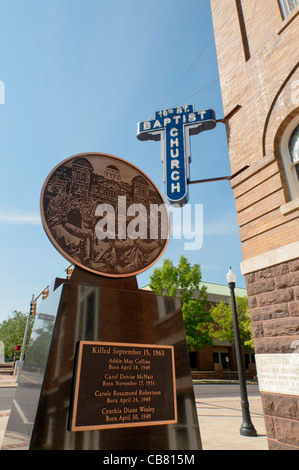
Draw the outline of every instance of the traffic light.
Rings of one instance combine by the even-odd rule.
[[[66,272],[67,270],[67,279],[70,279],[71,275],[73,271],[73,268],[67,268]]]
[[[15,351],[20,351],[21,349],[21,345],[16,345],[15,347]]]
[[[49,294],[49,288],[47,288],[43,290],[42,294],[42,298],[43,300],[47,298]]]
[[[37,305],[36,306],[36,301],[32,301],[30,304],[30,315],[34,315],[35,317],[36,313],[36,309]]]

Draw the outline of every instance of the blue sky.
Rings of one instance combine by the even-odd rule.
[[[223,114],[209,0],[42,0],[14,1],[1,3],[0,30],[0,80],[5,84],[5,103],[0,105],[0,150],[1,172],[0,201],[0,323],[14,310],[28,311],[32,294],[37,295],[69,264],[50,243],[41,224],[39,205],[41,188],[48,174],[61,161],[75,154],[86,152],[101,152],[115,155],[131,162],[145,172],[165,195],[159,142],[141,142],[136,138],[137,122],[147,120],[154,111],[180,104],[194,104],[196,110],[213,108],[220,119]],[[198,250],[184,250],[185,240],[170,240],[164,255],[177,262],[181,254],[201,265],[203,281],[225,283],[225,276],[230,264],[237,275],[237,286],[245,287],[244,279],[240,272],[241,253],[233,194],[228,181],[189,186],[189,199],[192,214],[195,204],[203,204],[204,245]],[[219,123],[216,129],[191,137],[191,180],[229,175],[230,169],[225,128]],[[152,268],[138,276],[139,287],[147,284]],[[155,266],[162,266],[162,257]]]

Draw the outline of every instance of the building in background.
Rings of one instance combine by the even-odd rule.
[[[219,71],[230,162],[232,174],[248,164],[249,168],[230,181],[234,193],[242,250],[241,271],[245,276],[252,326],[257,366],[268,440],[270,449],[299,449],[299,353],[299,304],[299,81],[298,58],[299,7],[298,0],[268,0],[263,2],[256,0],[211,0],[211,6]]]
[[[206,346],[197,351],[195,350],[189,351],[190,364],[193,378],[206,379],[238,379],[237,360],[235,350],[235,346],[228,341],[224,341],[214,338],[212,346]],[[215,283],[204,282],[202,283],[206,288],[207,303],[206,307],[208,311],[214,306],[221,302],[226,304],[230,304],[230,291],[228,285],[217,284]],[[256,371],[254,355],[252,349],[242,349],[243,358],[243,362],[246,378],[251,379],[256,376]],[[237,287],[235,290],[235,295],[242,298],[247,296],[246,289]],[[145,286],[143,290],[150,290],[150,286]]]
[[[203,347],[198,351],[193,351],[189,352],[190,362],[193,378],[206,379],[238,379],[238,370],[235,346],[229,340],[220,340],[214,337],[212,346],[207,346]],[[217,283],[202,282],[206,286],[207,304],[206,309],[209,310],[214,306],[221,302],[227,304],[231,304],[230,291],[228,285],[216,284]],[[244,372],[247,379],[253,379],[256,375],[256,371],[254,355],[251,349],[242,347],[242,351]],[[236,297],[246,297],[247,293],[245,288],[235,287],[235,293]]]

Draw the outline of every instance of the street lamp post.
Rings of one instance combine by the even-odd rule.
[[[245,378],[242,357],[240,337],[235,298],[235,289],[236,275],[230,269],[226,276],[228,285],[230,289],[233,322],[237,363],[240,388],[241,401],[243,421],[240,430],[240,434],[244,436],[257,436],[257,433],[251,421],[249,407]]]

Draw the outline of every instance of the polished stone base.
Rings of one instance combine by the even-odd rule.
[[[36,390],[39,397],[38,405],[31,411],[32,425],[28,427],[27,434],[30,441],[29,450],[71,450],[197,450],[201,449],[201,443],[188,355],[180,303],[180,299],[156,295],[151,292],[140,290],[131,283],[132,290],[114,288],[113,282],[107,288],[92,282],[74,282],[65,282],[59,288],[61,295],[51,346],[42,384],[36,384]],[[70,416],[73,405],[73,392],[76,357],[76,346],[81,341],[174,346],[174,378],[176,398],[177,422],[168,424],[133,426],[115,428],[69,431]],[[25,360],[23,376],[27,381],[28,387],[32,389],[28,367]],[[23,396],[18,402],[23,404],[27,386],[22,385],[20,392]],[[39,341],[38,332],[35,332],[35,347]],[[31,381],[37,372],[31,368]],[[33,365],[32,356],[29,349],[28,355]]]

